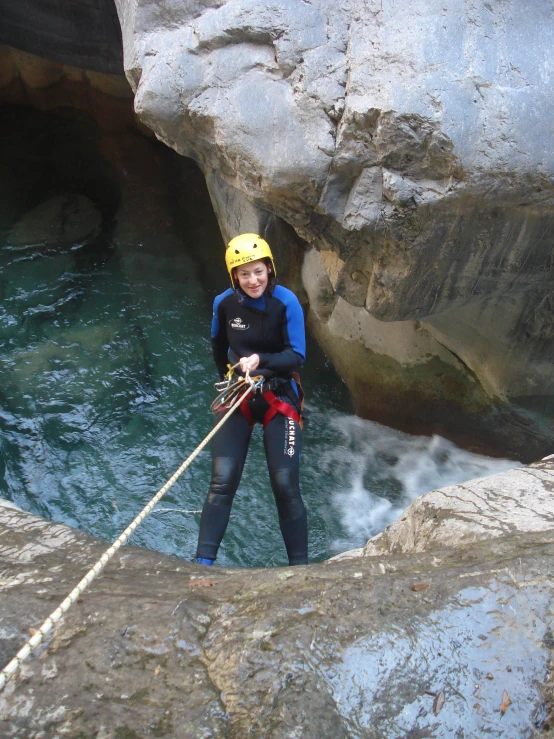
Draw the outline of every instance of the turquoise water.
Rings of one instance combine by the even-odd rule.
[[[107,540],[114,540],[211,429],[210,406],[215,378],[209,336],[213,296],[227,287],[220,235],[199,170],[158,143],[131,132],[106,138],[89,118],[66,108],[52,113],[5,107],[0,115],[0,494],[24,509],[54,521],[63,522]],[[360,545],[393,521],[415,496],[432,489],[504,469],[516,463],[468,454],[441,438],[413,437],[352,416],[349,394],[313,341],[308,341],[308,359],[302,374],[311,416],[305,429],[301,486],[309,514],[310,556],[312,562]],[[271,567],[287,563],[257,428],[218,562],[225,565]],[[199,515],[210,477],[210,452],[205,450],[132,537],[131,542],[190,560],[195,554]]]
[[[6,244],[0,252],[2,302],[0,332],[3,349],[0,358],[0,435],[1,443],[0,494],[25,509],[52,520],[61,521],[108,540],[113,540],[210,430],[214,375],[209,339],[212,296],[201,285],[194,260],[184,253],[119,244],[106,262],[84,269],[81,251],[91,246],[74,244],[57,248],[40,244],[14,247]],[[303,377],[312,414],[305,431],[303,462],[303,492],[309,512],[311,560],[318,560],[359,545],[394,519],[414,496],[433,488],[503,469],[513,464],[467,453],[440,438],[412,437],[358,418],[350,414],[348,393],[312,341]],[[219,561],[222,565],[265,566],[286,564],[258,428],[255,435]],[[199,515],[209,479],[210,457],[206,450],[134,535],[131,542],[189,559],[194,555]]]

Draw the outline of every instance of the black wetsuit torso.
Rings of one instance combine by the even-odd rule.
[[[277,285],[271,295],[266,294],[256,299],[244,298],[240,301],[234,290],[230,289],[218,296],[214,303],[214,313],[212,323],[212,343],[214,359],[221,377],[226,374],[227,363],[235,364],[240,357],[258,354],[260,361],[256,374],[262,374],[267,377],[275,376],[290,377],[291,372],[300,366],[305,357],[305,345],[304,322],[302,309],[295,295],[288,289]]]

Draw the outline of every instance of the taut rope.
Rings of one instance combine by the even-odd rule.
[[[247,390],[231,405],[218,402],[218,408],[228,409],[224,417],[219,421],[198,446],[169,479],[110,547],[106,551],[98,561],[58,607],[44,622],[41,626],[0,673],[0,692],[4,688],[9,679],[18,671],[22,663],[50,632],[86,588],[104,568],[108,562],[118,550],[130,537],[135,530],[203,449],[246,397],[258,387],[259,379],[253,380],[247,372],[245,377],[233,384],[232,401],[236,398],[242,388],[248,384]],[[222,393],[217,400],[221,398]]]

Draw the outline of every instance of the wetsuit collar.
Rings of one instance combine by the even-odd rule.
[[[262,295],[256,298],[251,298],[247,296],[243,297],[242,303],[244,306],[253,308],[264,312],[266,306],[265,295]]]

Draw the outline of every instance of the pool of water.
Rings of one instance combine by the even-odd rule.
[[[183,249],[122,241],[98,256],[98,241],[90,238],[66,244],[28,236],[33,217],[5,233],[0,252],[0,495],[37,514],[112,541],[211,429],[209,406],[214,394],[215,375],[209,340],[212,294],[199,275],[197,262]],[[413,437],[352,416],[348,393],[314,342],[309,342],[309,352],[303,375],[311,415],[304,436],[302,488],[309,514],[310,556],[312,562],[360,545],[392,522],[415,496],[434,488],[497,472],[516,463],[467,453],[442,438]],[[263,567],[286,564],[258,428],[254,438],[219,559],[219,564]],[[210,456],[206,449],[133,536],[132,543],[188,559],[194,557],[199,516],[209,480]],[[83,204],[68,202],[66,208],[83,212]]]
[[[113,541],[211,429],[210,404],[214,396],[215,373],[209,337],[213,297],[228,286],[221,239],[204,181],[196,165],[134,130],[103,131],[90,116],[66,107],[47,112],[14,106],[0,108],[0,494],[24,509]],[[502,470],[516,463],[468,454],[441,438],[412,437],[353,416],[348,392],[313,341],[308,341],[308,357],[302,374],[311,416],[305,428],[301,485],[309,514],[310,556],[312,562],[360,545],[393,521],[415,496],[435,488]],[[218,562],[225,565],[270,567],[286,563],[258,427],[254,437]],[[131,542],[190,560],[195,552],[199,515],[210,478],[210,454],[207,448],[134,534]]]

